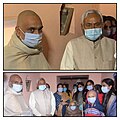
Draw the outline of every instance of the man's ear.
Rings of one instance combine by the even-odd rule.
[[[15,29],[16,34],[19,38],[20,36],[20,30],[18,26],[16,26]]]
[[[12,82],[9,82],[8,84],[11,89],[12,85],[13,87]]]

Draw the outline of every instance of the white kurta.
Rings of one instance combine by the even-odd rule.
[[[116,44],[115,40],[108,38],[104,37],[95,42],[88,40],[83,36],[69,41],[67,45],[61,62],[61,66],[60,68],[64,70],[64,69],[71,70],[75,69],[84,70],[113,70],[115,67],[115,60],[114,56],[116,48]]]
[[[25,102],[25,101],[23,97],[22,93],[17,93],[10,88],[7,88],[7,89],[4,96],[4,116],[32,116],[32,114],[31,110],[27,105]]]
[[[48,90],[40,91],[41,90],[36,90],[32,92],[30,96],[29,103],[30,108],[31,108],[34,115],[37,116],[47,116],[52,115],[53,117],[55,110],[55,99],[53,95],[53,93]]]

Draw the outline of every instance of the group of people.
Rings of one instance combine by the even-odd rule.
[[[57,86],[57,91],[53,94],[50,90],[50,85],[46,83],[45,79],[44,78],[40,78],[37,83],[36,90],[32,91],[29,98],[29,104],[27,105],[25,101],[22,93],[23,89],[23,82],[21,77],[17,74],[12,74],[14,75],[11,75],[9,80],[7,89],[5,90],[4,97],[4,116],[116,116],[116,107],[117,102],[116,95],[116,91],[114,82],[115,81],[110,78],[106,78],[101,81],[101,84],[97,84],[95,85],[93,80],[88,80],[84,86],[84,82],[77,82],[77,83],[73,85],[73,89],[71,92],[69,89],[69,85],[60,83]]]
[[[95,10],[86,10],[81,17],[81,28],[83,32],[82,36],[69,41],[64,52],[61,62],[59,67],[53,69],[70,70],[112,70],[116,69],[116,56],[115,58],[116,50],[116,43],[115,39],[116,31],[116,22],[109,18],[110,19],[112,28],[108,29],[108,22],[108,17],[103,17],[101,13],[99,11]],[[4,69],[7,70],[34,70],[51,69],[50,65],[44,56],[42,52],[42,40],[43,34],[42,30],[43,28],[43,24],[41,18],[33,11],[29,10],[25,10],[18,15],[17,24],[15,28],[15,30],[7,46],[5,46],[4,51]],[[106,35],[110,30],[111,30],[110,34]]]

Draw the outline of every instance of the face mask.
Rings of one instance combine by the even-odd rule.
[[[112,34],[115,34],[116,32],[116,27],[113,27],[112,30]]]
[[[88,90],[92,90],[93,88],[93,86],[92,85],[88,85],[87,88]]]
[[[39,90],[43,91],[44,90],[46,89],[46,85],[39,85]]]
[[[93,41],[97,40],[102,34],[102,28],[95,28],[91,29],[87,29],[83,30],[85,31],[85,37],[90,40]]]
[[[23,33],[25,36],[24,40],[21,41],[27,46],[31,48],[33,48],[37,46],[39,43],[40,45],[40,43],[42,39],[42,34],[43,33],[39,34],[25,33],[20,29]]]
[[[63,92],[63,88],[58,88],[58,92]]]
[[[70,109],[74,111],[76,108],[75,104],[74,106],[70,106]]]
[[[103,87],[102,85],[101,89],[103,93],[107,93],[111,90],[106,87]]]
[[[19,84],[13,84],[13,85],[12,89],[17,92],[19,93],[19,91],[20,93],[23,88],[23,86]]]
[[[67,88],[63,88],[63,91],[66,92],[67,90]]]
[[[88,102],[93,104],[94,102],[95,104],[96,98],[97,97],[90,97],[92,98],[87,98],[87,100]]]
[[[78,91],[83,91],[83,89],[84,88],[80,87],[79,86]]]
[[[103,30],[103,35],[106,36],[106,37],[111,35],[111,30]]]

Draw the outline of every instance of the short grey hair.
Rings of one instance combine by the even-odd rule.
[[[84,23],[84,19],[90,14],[96,14],[100,17],[102,24],[103,22],[103,18],[101,12],[100,12],[97,10],[88,10],[82,14],[81,21],[82,25]]]

